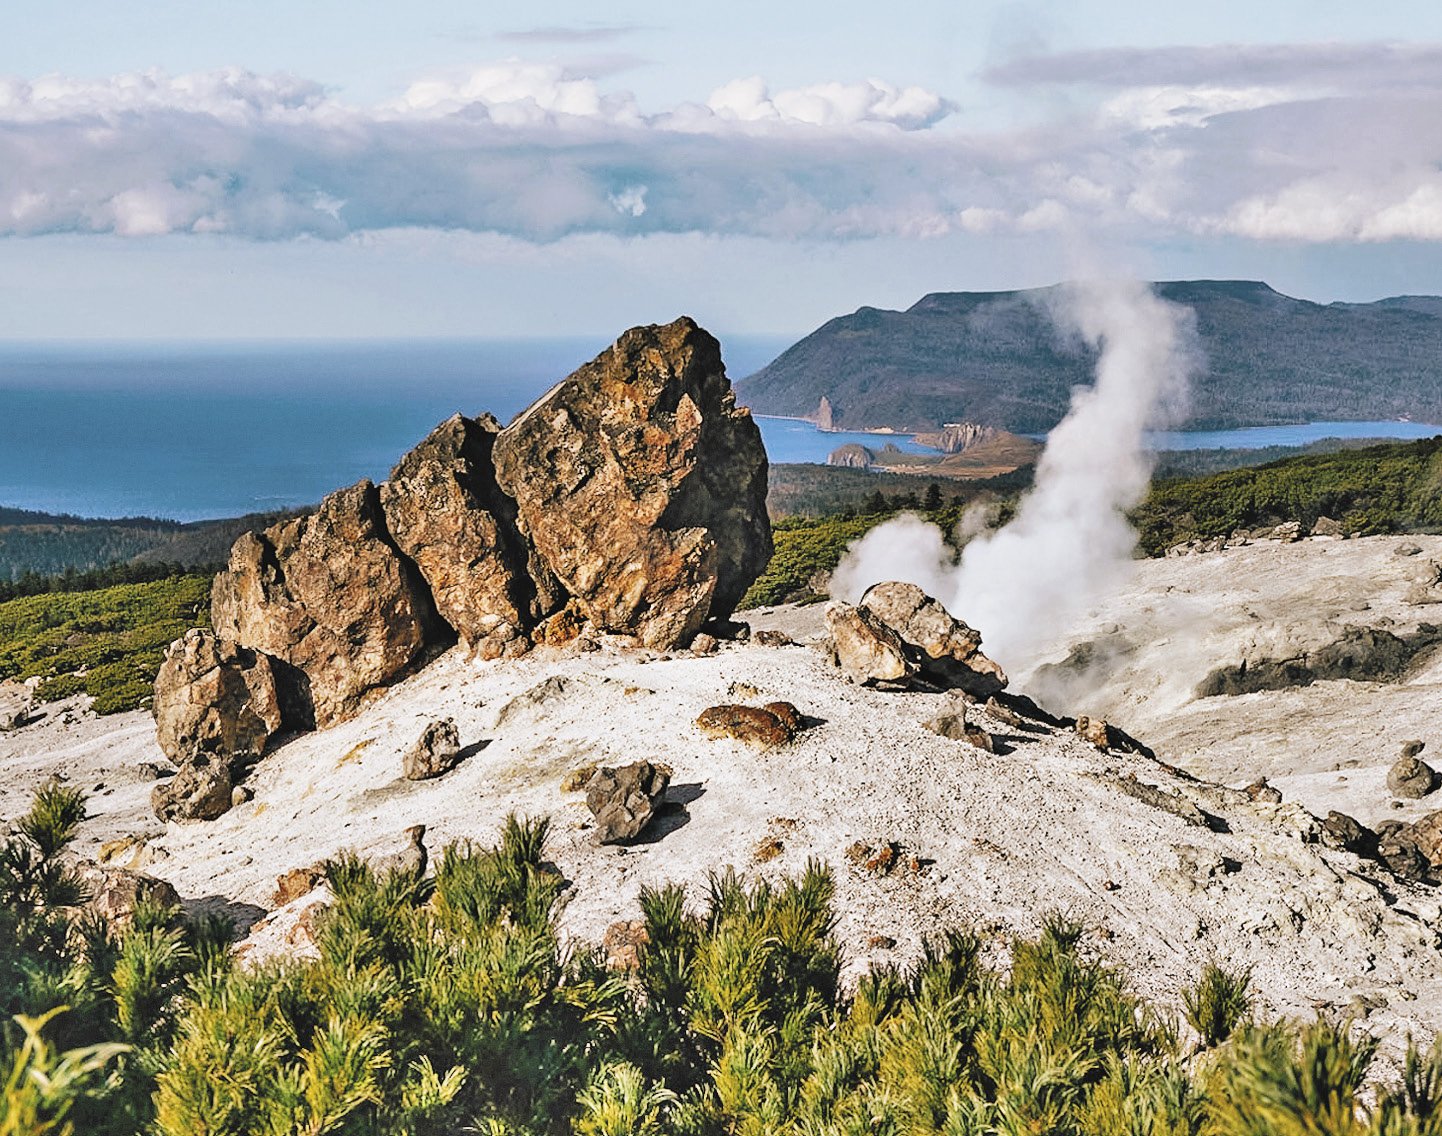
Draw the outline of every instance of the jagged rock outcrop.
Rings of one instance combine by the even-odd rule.
[[[387,529],[377,490],[368,480],[328,495],[314,514],[277,524],[261,534],[246,533],[233,546],[228,567],[217,576],[212,595],[212,621],[218,634],[253,649],[263,651],[281,662],[282,698],[292,702],[296,716],[320,728],[352,715],[369,692],[390,683],[410,669],[440,633],[430,593],[415,566],[396,547]]]
[[[447,420],[401,459],[379,491],[386,526],[397,547],[416,565],[429,588],[439,615],[482,659],[523,654],[530,646],[526,631],[556,603],[555,584],[520,539],[515,524],[516,505],[496,484],[491,452],[501,425],[490,415],[470,419],[458,414]]]
[[[1005,688],[1008,680],[1001,667],[980,651],[981,634],[949,613],[943,605],[914,584],[896,581],[875,584],[863,594],[858,607],[895,632],[905,646],[923,676],[941,685],[962,690],[982,698],[988,697]]]
[[[637,635],[648,646],[667,648],[688,642],[707,619],[727,617],[771,555],[770,527],[765,512],[767,461],[759,431],[747,410],[737,409],[716,340],[686,317],[667,325],[635,328],[540,399],[501,433],[493,447],[497,482],[517,503],[520,528],[546,565],[599,630]]]
[[[228,763],[258,760],[273,737],[282,730],[283,720],[272,658],[202,629],[193,629],[170,645],[155,680],[153,706],[158,743],[165,754],[183,768],[204,754]]]
[[[686,317],[668,325],[637,328],[557,386],[503,431],[491,416],[449,418],[403,458],[380,487],[365,481],[328,495],[315,512],[239,538],[212,589],[213,632],[176,642],[156,690],[156,718],[162,746],[183,768],[173,784],[157,790],[156,810],[164,817],[218,816],[236,764],[255,759],[280,728],[322,728],[354,714],[369,696],[458,639],[483,659],[515,656],[535,645],[596,649],[599,632],[626,634],[660,650],[686,645],[702,628],[728,635],[728,616],[771,557],[766,452],[748,410],[737,409],[716,340]]]

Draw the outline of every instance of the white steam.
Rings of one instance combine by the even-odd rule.
[[[952,612],[982,632],[986,651],[1016,675],[1028,671],[1091,605],[1127,579],[1137,536],[1125,515],[1145,495],[1155,459],[1145,444],[1145,431],[1177,424],[1184,411],[1188,381],[1198,358],[1191,311],[1158,298],[1146,284],[1110,281],[1064,287],[1051,314],[1058,326],[1077,333],[1099,353],[1095,386],[1075,388],[1068,414],[1050,434],[1038,464],[1034,488],[1023,498],[1012,521],[1000,530],[967,542],[959,563],[952,558],[939,530],[915,517],[901,517],[878,527],[852,546],[833,576],[832,595],[854,601],[867,586],[889,578],[911,581],[943,601]]]

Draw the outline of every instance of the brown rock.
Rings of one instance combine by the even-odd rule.
[[[772,629],[763,629],[754,633],[752,640],[756,645],[772,648],[791,646],[795,645],[794,640],[783,632]]]
[[[400,677],[419,659],[438,624],[427,587],[412,564],[398,552],[387,533],[376,488],[366,480],[327,496],[314,514],[281,523],[260,534],[246,533],[233,545],[228,568],[217,576],[212,596],[212,620],[218,634],[282,661],[282,702],[291,697],[297,711],[321,728],[355,713],[367,693]]]
[[[964,741],[991,753],[995,753],[995,741],[992,735],[982,727],[968,720],[963,707],[958,706],[953,709],[945,710],[924,723],[925,728],[936,734],[949,740]]]
[[[1283,799],[1282,793],[1269,783],[1263,776],[1256,781],[1244,787],[1243,792],[1245,792],[1249,799],[1262,803],[1274,804],[1281,803]]]
[[[137,907],[144,903],[168,909],[179,907],[179,898],[173,886],[166,881],[123,868],[108,867],[91,870],[83,875],[92,892],[87,908],[113,924],[124,926],[133,920]]]
[[[1074,729],[1078,735],[1102,751],[1108,749],[1111,740],[1109,727],[1105,720],[1082,715],[1077,718]]]
[[[29,721],[33,706],[33,691],[27,684],[13,679],[0,680],[0,732],[12,731],[24,725]]]
[[[517,502],[520,527],[545,564],[599,630],[637,635],[646,645],[665,650],[688,642],[708,618],[726,618],[771,557],[770,525],[765,507],[767,462],[760,434],[748,411],[736,407],[716,340],[686,317],[668,325],[637,328],[549,392],[498,435],[494,450],[497,483]]]
[[[282,713],[271,657],[205,630],[193,629],[170,645],[155,680],[152,712],[156,721],[157,740],[163,752],[178,764],[191,763],[203,754],[231,764],[252,762],[261,756],[271,739],[283,728]]]
[[[407,750],[403,756],[403,774],[406,779],[416,781],[436,777],[453,769],[460,762],[460,745],[457,725],[453,717],[429,722],[418,738]]]
[[[597,763],[589,763],[567,772],[561,780],[560,789],[562,793],[570,793],[584,790],[592,777],[598,769]]]
[[[634,973],[639,968],[641,955],[651,940],[643,920],[624,920],[613,923],[607,927],[603,935],[602,945],[608,969]]]
[[[154,787],[150,793],[153,812],[160,820],[212,820],[224,814],[233,805],[233,785],[228,761],[220,757],[201,754],[193,762],[183,765],[173,778]]]
[[[1437,777],[1435,771],[1425,762],[1414,756],[1401,756],[1391,767],[1387,776],[1387,787],[1395,796],[1406,799],[1419,799],[1428,795],[1436,787]]]
[[[600,768],[587,784],[587,804],[596,820],[595,838],[599,844],[617,843],[634,838],[648,825],[661,803],[670,780],[671,770],[665,765],[642,761],[618,768]]]
[[[1359,854],[1369,854],[1377,848],[1376,835],[1349,815],[1331,810],[1322,824],[1320,836],[1322,843],[1333,848]]]
[[[581,635],[585,627],[585,617],[574,607],[568,606],[545,620],[537,627],[533,634],[534,641],[538,646],[559,647],[571,643]]]
[[[1395,834],[1395,839],[1412,843],[1433,869],[1442,869],[1442,809],[1428,814]]]
[[[491,452],[501,425],[489,414],[474,420],[457,414],[439,426],[399,462],[379,491],[387,529],[400,550],[415,563],[430,589],[438,613],[468,646],[484,658],[515,657],[530,648],[525,631],[557,603],[554,583],[519,536],[515,526],[516,504],[496,485]]]
[[[1425,741],[1417,739],[1403,741],[1401,749],[1400,757],[1405,759],[1417,757],[1425,748]]]
[[[919,668],[908,656],[897,633],[868,612],[843,602],[833,602],[826,607],[825,617],[831,641],[833,659],[850,681],[860,684],[891,683],[905,683],[915,675]]]
[[[1312,536],[1337,537],[1344,537],[1344,529],[1338,521],[1326,516],[1320,516],[1311,528]]]
[[[792,741],[800,721],[799,713],[790,703],[775,703],[765,709],[734,704],[724,704],[707,708],[697,717],[696,724],[708,737],[734,739],[766,750]]]
[[[943,605],[914,584],[896,581],[875,584],[864,593],[858,607],[895,632],[905,645],[924,676],[947,686],[964,689],[978,697],[989,697],[1007,686],[1007,677],[999,665],[980,652],[981,634],[949,613]]]
[[[690,650],[697,655],[714,655],[718,649],[718,640],[710,634],[702,632],[697,634],[691,641]]]
[[[281,907],[313,891],[326,881],[326,871],[323,864],[315,864],[307,867],[293,869],[277,877],[276,888],[272,901],[274,907]]]

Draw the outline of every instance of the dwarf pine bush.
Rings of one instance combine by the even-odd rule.
[[[1442,1136],[1442,1045],[1410,1048],[1399,1086],[1363,1091],[1376,1044],[1339,1025],[1258,1023],[1248,1018],[1247,976],[1209,968],[1181,1001],[1205,1049],[1185,1052],[1175,1025],[1129,992],[1124,974],[1089,956],[1079,926],[1052,919],[1036,939],[1012,942],[1006,965],[993,969],[977,937],[957,929],[934,936],[910,969],[880,968],[844,990],[829,871],[814,862],[796,879],[751,883],[726,870],[697,897],[674,885],[641,893],[646,941],[633,972],[608,971],[599,952],[564,946],[556,929],[565,883],[544,858],[547,823],[509,818],[495,847],[458,843],[442,851],[433,879],[376,870],[352,855],[328,865],[334,900],[316,925],[318,959],[238,966],[218,925],[147,907],[121,932],[73,914],[83,891],[61,865],[84,802],[59,786],[48,786],[0,854],[0,962],[7,1019],[0,1037],[0,1136],[321,1136],[563,1136],[1030,1136]]]

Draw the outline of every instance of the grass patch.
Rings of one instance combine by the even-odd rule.
[[[96,713],[109,714],[148,706],[153,682],[167,645],[191,627],[209,625],[209,575],[188,574],[143,583],[121,585],[93,591],[57,593],[23,597],[0,603],[0,679],[40,677],[37,698],[51,702],[80,692],[91,696]]]

